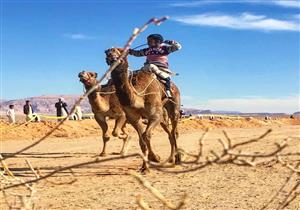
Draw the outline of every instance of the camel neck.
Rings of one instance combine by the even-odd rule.
[[[92,107],[93,112],[107,112],[109,109],[108,98],[106,97],[101,96],[100,91],[101,93],[101,86],[100,86],[90,94],[88,96],[89,101]],[[87,91],[91,89],[93,87],[91,86],[85,86],[86,90]]]
[[[126,106],[130,105],[134,103],[134,93],[128,79],[128,64],[129,63],[125,62],[124,63],[117,66],[115,70],[111,73],[112,79],[114,83],[116,90],[117,95],[121,104],[121,105]]]
[[[95,99],[97,97],[102,97],[100,96],[101,95],[97,96],[97,91],[98,93],[101,89],[101,86],[97,88],[88,95],[88,98],[91,99]],[[84,85],[86,91],[89,91],[93,86],[94,85]]]

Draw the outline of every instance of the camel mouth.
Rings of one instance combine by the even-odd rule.
[[[83,72],[79,73],[78,78],[79,76],[79,81],[86,85],[91,85],[91,80],[90,82],[91,79],[85,72],[81,73]]]
[[[86,78],[81,77],[79,80],[80,82],[85,83],[89,80]]]
[[[79,72],[78,78],[79,76],[79,81],[84,83],[86,81],[89,79],[88,77],[80,73]]]
[[[116,55],[110,54],[109,55],[108,54],[106,58],[106,62],[109,66],[110,65],[117,61],[118,59],[118,57]]]

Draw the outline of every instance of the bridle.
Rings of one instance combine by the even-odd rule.
[[[83,85],[83,89],[84,91],[82,92],[86,92],[86,86],[93,86],[93,83],[92,85],[91,81],[93,77],[89,74],[85,74],[84,76],[79,76],[80,80],[80,83],[81,81]],[[100,87],[99,87],[95,90],[100,92]]]
[[[122,53],[117,49],[119,48],[115,48],[114,47],[110,48],[106,50],[105,49],[106,59],[106,63],[109,65],[113,64],[117,59],[118,61],[118,59],[121,55]],[[115,54],[116,53],[118,54],[112,58],[114,59],[112,60],[110,60],[109,56],[111,56],[111,54],[114,49]]]

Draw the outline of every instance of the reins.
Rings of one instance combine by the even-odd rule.
[[[161,83],[156,79],[156,75],[155,77],[152,77],[152,79],[147,85],[144,89],[143,91],[139,92],[135,89],[132,83],[133,75],[133,71],[132,71],[129,69],[127,70],[131,73],[130,78],[130,83],[132,87],[132,88],[137,95],[142,96],[154,94],[159,94],[156,92],[145,93],[146,91],[153,82],[156,81],[159,86],[159,87],[163,92],[166,96],[167,95],[166,91],[162,87]],[[177,103],[173,100],[169,98],[166,98],[162,100],[163,105],[164,104],[168,101],[169,101],[175,104],[179,104]]]
[[[130,83],[132,87],[132,88],[134,91],[138,96],[144,96],[146,95],[159,94],[156,92],[145,93],[147,89],[148,89],[151,84],[156,78],[154,76],[152,79],[146,86],[143,91],[139,92],[136,90],[132,83],[133,75],[133,70],[132,72],[129,68],[128,70],[131,74],[130,75]]]
[[[134,50],[144,46],[147,46],[149,44],[141,44],[143,45],[139,45],[131,49]]]

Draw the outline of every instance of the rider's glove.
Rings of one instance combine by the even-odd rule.
[[[132,55],[134,50],[133,49],[129,49],[128,52],[129,55]]]
[[[164,43],[167,44],[171,45],[174,44],[174,41],[170,40],[165,40]]]

